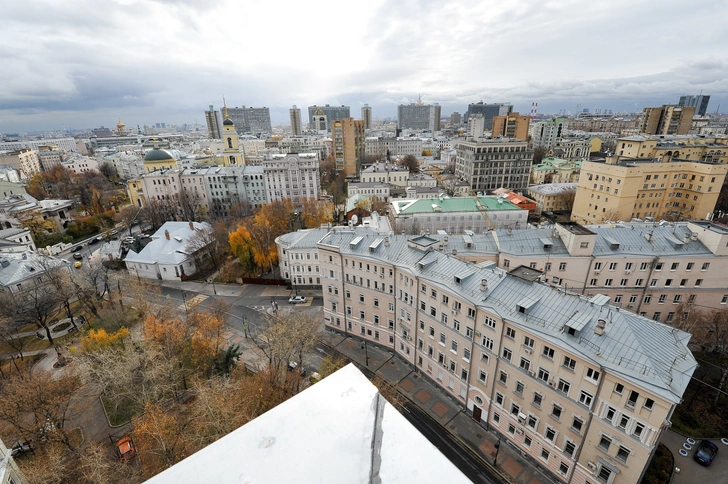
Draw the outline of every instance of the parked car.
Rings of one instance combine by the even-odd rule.
[[[94,237],[88,241],[88,245],[90,245],[98,243],[101,239],[101,237]]]
[[[695,452],[694,456],[694,460],[702,465],[707,466],[711,464],[715,457],[718,451],[718,447],[713,443],[707,440],[702,440]]]
[[[83,248],[83,246],[81,245],[77,245],[71,249],[71,252],[74,253],[82,250]]]
[[[83,259],[83,255],[80,253],[77,252],[73,254],[73,258],[77,260],[81,260]]]
[[[123,241],[124,243],[129,244],[133,244],[135,240],[135,238],[133,237],[125,237]]]
[[[294,296],[290,298],[289,299],[289,304],[294,304],[305,303],[307,300],[307,298],[303,296]]]
[[[117,451],[120,459],[123,462],[127,462],[134,458],[135,454],[135,449],[131,437],[128,436],[123,438],[116,442]]]

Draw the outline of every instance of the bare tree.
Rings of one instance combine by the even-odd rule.
[[[194,229],[194,234],[189,237],[185,249],[187,251],[193,255],[200,270],[207,258],[211,261],[216,271],[219,269],[219,260],[220,256],[218,250],[218,240],[214,231],[210,228],[204,227],[203,229]]]
[[[140,207],[134,207],[133,205],[129,205],[121,208],[116,217],[119,223],[121,223],[128,232],[129,236],[133,235],[132,234],[132,228],[139,218],[142,208]]]
[[[21,323],[33,323],[40,329],[44,329],[51,347],[54,343],[49,325],[58,310],[59,306],[62,301],[51,284],[43,283],[37,283],[32,286],[23,288],[22,292],[14,293],[0,292],[0,314]]]
[[[409,173],[414,174],[420,173],[421,170],[419,160],[415,156],[411,154],[407,154],[400,160],[398,164],[404,168],[408,169]]]

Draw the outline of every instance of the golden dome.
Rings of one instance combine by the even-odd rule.
[[[318,116],[325,115],[321,108],[319,108],[315,111],[314,115]]]
[[[116,126],[119,127],[124,127],[125,125],[124,123],[119,120],[119,121]]]

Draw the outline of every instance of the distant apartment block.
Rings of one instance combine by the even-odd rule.
[[[492,121],[495,116],[506,116],[512,112],[513,106],[506,103],[483,103],[483,101],[479,101],[478,103],[473,103],[468,105],[468,109],[465,115],[465,122],[467,122],[471,116],[478,114],[482,115],[484,119],[484,130],[492,130]]]
[[[441,107],[437,104],[424,104],[420,102],[398,106],[398,129],[408,129],[434,132],[440,130]]]
[[[308,106],[309,124],[310,129],[317,131],[322,131],[319,125],[318,127],[314,121],[314,115],[319,109],[325,117],[326,115],[326,131],[331,131],[331,123],[334,121],[340,120],[351,117],[350,112],[350,107],[345,105],[337,106],[331,106],[327,104],[323,106],[312,105],[314,106]]]
[[[272,130],[271,124],[270,111],[268,107],[256,108],[243,106],[241,107],[227,108],[228,116],[233,122],[236,132],[239,134],[253,133],[251,134],[266,133],[270,134]]]
[[[423,149],[423,140],[419,138],[408,137],[402,138],[366,137],[365,142],[365,155],[369,155],[381,157],[392,156],[403,156],[409,154],[420,157]]]
[[[207,134],[208,138],[213,139],[221,139],[222,136],[221,131],[222,123],[222,119],[221,115],[219,111],[214,110],[214,106],[211,104],[208,109],[205,113],[205,117],[207,129]]]
[[[454,126],[460,125],[462,121],[462,118],[461,113],[457,112],[453,112],[450,117],[450,124]]]
[[[705,116],[707,111],[708,106],[710,99],[710,95],[701,95],[691,95],[681,96],[679,99],[678,106],[689,107],[696,107],[696,115]]]
[[[332,155],[335,161],[337,171],[341,171],[347,176],[355,176],[360,172],[365,150],[365,122],[362,120],[355,120],[352,118],[346,118],[342,120],[336,120],[331,123]]]
[[[301,109],[294,105],[289,111],[291,128],[291,132],[293,136],[299,136],[302,134],[302,130]]]
[[[456,141],[455,146],[457,153],[455,168],[455,175],[467,181],[473,190],[486,193],[501,187],[517,190],[523,190],[528,186],[533,154],[525,141],[510,139],[501,138],[497,139],[486,139],[471,141]]]
[[[628,221],[634,218],[653,220],[680,220],[703,219],[712,214],[728,169],[728,165],[712,162],[678,160],[667,162],[646,158],[624,159],[611,158],[606,162],[583,162],[571,220],[581,223],[602,223],[608,221]]]
[[[547,184],[533,185],[529,186],[527,190],[528,196],[536,202],[536,213],[540,214],[544,211],[572,211],[578,183],[568,183],[552,182]]]
[[[4,153],[0,151],[0,165],[8,165],[21,172],[23,177],[27,178],[31,178],[33,175],[41,173],[42,169],[39,155],[37,149],[24,148],[16,151],[12,151]]]
[[[364,130],[371,129],[372,117],[372,108],[366,103],[361,109],[361,119],[364,123]]]
[[[535,147],[550,148],[556,143],[557,139],[565,136],[568,125],[568,120],[565,118],[553,118],[549,120],[536,122],[531,125],[532,146]]]
[[[640,133],[656,135],[672,135],[687,134],[690,130],[692,121],[696,111],[694,106],[664,105],[660,107],[648,108],[644,108],[640,128]]]
[[[483,138],[485,130],[485,119],[482,114],[476,113],[478,114],[473,114],[468,117],[466,130],[467,136],[477,139]]]

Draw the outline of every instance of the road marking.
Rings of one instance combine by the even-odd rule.
[[[178,309],[183,311],[192,309],[200,304],[205,300],[209,298],[209,296],[200,294],[186,301],[186,304],[184,303],[178,306]]]

